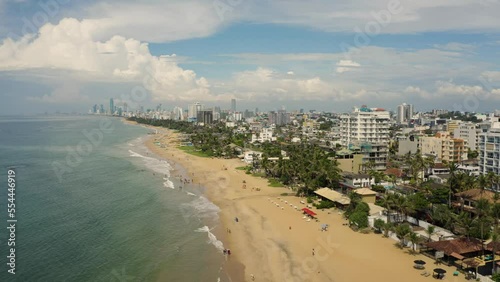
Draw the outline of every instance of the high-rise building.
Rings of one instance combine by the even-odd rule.
[[[285,111],[284,110],[280,110],[276,112],[274,111],[269,112],[268,116],[268,120],[269,124],[274,124],[278,126],[286,125],[286,124],[290,123],[290,118],[289,114]]]
[[[340,116],[340,123],[341,141],[342,145],[354,151],[358,150],[364,154],[364,163],[373,162],[375,165],[374,169],[381,171],[386,169],[388,150],[390,113],[384,109],[376,108],[369,108],[363,106],[360,108],[356,108],[350,113],[344,114]]]
[[[496,122],[493,122],[490,129],[486,132],[479,134],[478,143],[479,157],[479,161],[480,173],[485,174],[492,172],[497,175],[500,174],[500,123]],[[497,185],[492,188],[498,191],[500,190],[500,187]]]
[[[236,99],[231,99],[231,111],[234,112],[236,111]]]
[[[104,105],[102,104],[100,104],[100,112],[99,110],[100,114],[105,114]]]
[[[403,104],[398,106],[397,109],[397,114],[396,119],[397,123],[402,124],[406,124],[412,119],[413,115],[413,105],[404,103]]]
[[[341,131],[342,137],[341,141],[342,145],[347,146],[356,141],[371,143],[383,143],[387,144],[389,140],[389,126],[390,116],[389,112],[383,109],[375,108],[370,109],[366,107],[356,108],[350,113],[341,115]]]
[[[468,123],[460,123],[458,127],[454,130],[453,135],[455,138],[459,138],[465,140],[468,148],[474,151],[477,149],[477,145],[478,134],[480,130],[480,129],[476,128],[475,124],[471,122],[466,122]]]
[[[98,107],[96,103],[92,108],[92,113],[95,113],[93,114],[97,113],[97,107]]]
[[[210,109],[210,111],[206,110],[202,110],[197,112],[197,121],[198,123],[209,124],[213,123],[213,113]]]
[[[113,98],[110,98],[109,107],[109,111],[110,115],[113,115],[115,111],[114,102]]]
[[[189,104],[188,115],[188,119],[196,119],[197,117],[197,113],[202,110],[203,110],[203,105],[198,102],[195,103],[190,105]]]
[[[171,119],[178,120],[182,120],[184,119],[183,114],[183,109],[181,107],[175,106],[173,110],[171,115]]]

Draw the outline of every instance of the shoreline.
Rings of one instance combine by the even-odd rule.
[[[255,281],[360,281],[364,280],[377,281],[428,281],[434,278],[421,276],[422,271],[413,268],[413,260],[421,259],[427,262],[425,271],[432,273],[432,268],[441,267],[448,271],[444,281],[466,281],[462,274],[455,278],[452,274],[455,269],[443,265],[435,266],[433,260],[420,254],[409,254],[407,250],[402,250],[394,246],[396,241],[383,237],[378,234],[360,234],[343,225],[346,221],[337,210],[324,211],[313,209],[318,215],[320,222],[306,221],[294,207],[303,208],[302,199],[295,196],[279,196],[283,193],[292,193],[288,188],[269,187],[266,179],[250,176],[235,167],[246,165],[237,159],[227,159],[204,158],[191,155],[177,148],[174,140],[176,135],[172,130],[143,125],[153,129],[161,129],[162,134],[153,135],[145,143],[150,150],[161,157],[179,164],[190,174],[195,173],[193,179],[205,188],[206,197],[220,208],[219,216],[221,224],[213,233],[233,252],[225,266],[233,281],[251,281],[251,275],[255,275]],[[319,230],[322,223],[329,224],[329,229],[326,233]],[[155,139],[166,145],[164,149],[154,144]],[[245,179],[247,188],[243,190],[242,183]],[[262,190],[258,192],[252,189],[257,187]],[[235,216],[240,220],[237,224],[234,220]],[[231,229],[231,234],[226,233],[227,228]],[[233,274],[242,278],[237,280]]]

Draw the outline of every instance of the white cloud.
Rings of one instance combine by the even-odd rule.
[[[361,66],[360,64],[351,60],[341,60],[335,65],[337,65],[336,72],[339,73],[343,73],[345,72],[354,70],[356,68]]]
[[[236,91],[235,95],[240,98],[256,101],[264,99],[285,100],[314,100],[323,99],[332,95],[332,90],[331,85],[323,81],[319,77],[305,78],[297,78],[291,79],[288,74],[283,74],[270,69],[260,67],[253,71],[248,71],[240,72],[235,74],[230,88]]]
[[[439,1],[425,0],[420,1],[380,0],[365,1],[361,0],[344,1],[337,1],[333,4],[328,0],[314,0],[308,1],[294,0],[269,1],[267,5],[262,5],[261,1],[253,1],[250,7],[240,12],[242,18],[252,21],[276,23],[306,26],[333,32],[352,32],[356,26],[362,31],[376,30],[380,33],[407,33],[454,30],[481,31],[487,30],[494,31],[500,27],[500,20],[497,16],[500,10],[499,1],[490,1],[488,6],[481,5],[475,0],[443,0]]]
[[[99,80],[118,82],[134,82],[151,90],[154,100],[172,99],[187,100],[195,100],[208,95],[210,86],[205,78],[199,78],[194,71],[182,69],[175,61],[176,55],[160,57],[151,55],[147,44],[133,39],[127,39],[121,36],[114,36],[105,41],[93,41],[92,32],[96,28],[93,23],[71,19],[64,19],[57,25],[47,24],[41,28],[38,36],[26,36],[18,41],[7,39],[0,45],[0,70],[7,71],[16,70],[49,69],[58,69],[72,71],[80,74],[79,79],[92,81]],[[48,102],[51,96],[47,96]]]
[[[93,20],[100,27],[98,31],[95,35],[97,39],[108,38],[115,35],[133,38],[143,41],[154,42],[163,42],[202,37],[208,36],[216,32],[219,28],[228,23],[221,20],[214,6],[214,1],[192,0],[171,0],[167,1],[156,1],[139,2],[133,1],[110,1],[103,3],[98,3],[87,9],[84,18]],[[229,21],[229,13],[226,13],[227,19]]]
[[[441,95],[461,95],[459,96],[468,95],[481,95],[485,93],[485,91],[482,86],[476,85],[459,85],[452,83],[454,82],[446,81],[437,81],[436,83],[437,93]]]
[[[341,61],[337,62],[337,66],[344,67],[359,67],[360,65],[360,64],[351,60],[339,60]]]
[[[415,86],[408,86],[404,91],[405,93],[418,96],[422,98],[423,98],[427,99],[432,97],[432,95],[428,92],[427,91]]]
[[[500,82],[500,71],[486,71],[481,74],[481,76],[487,80],[489,82]]]
[[[455,42],[450,42],[446,44],[437,44],[433,45],[435,48],[444,50],[455,51],[471,51],[477,47],[476,45],[471,44],[467,44]]]

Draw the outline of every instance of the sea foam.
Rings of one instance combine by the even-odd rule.
[[[200,219],[212,219],[217,220],[218,218],[218,213],[220,212],[220,208],[216,205],[203,196],[199,196],[199,197],[189,203],[183,204],[195,210],[195,215]]]
[[[145,156],[131,150],[128,150],[130,154],[131,157],[134,157],[141,158],[147,168],[155,172],[166,175],[167,178],[171,177],[170,176],[170,171],[172,168],[168,162],[167,161],[151,157]],[[172,185],[173,187],[173,182]]]
[[[204,226],[202,227],[197,229],[196,232],[206,232],[208,236],[208,240],[207,243],[211,244],[214,246],[221,252],[225,249],[222,242],[219,240],[217,238],[214,234],[209,231],[211,231],[208,226]]]

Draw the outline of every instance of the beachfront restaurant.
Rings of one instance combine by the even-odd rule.
[[[333,202],[337,208],[344,209],[350,204],[350,199],[345,195],[339,192],[333,190],[329,188],[323,188],[316,190],[314,193],[318,195],[322,200],[327,200]]]
[[[450,265],[454,265],[458,268],[465,271],[467,273],[471,272],[483,275],[491,275],[492,264],[500,261],[500,250],[496,252],[497,256],[493,256],[492,250],[494,245],[490,244],[484,246],[481,240],[474,238],[459,238],[451,240],[444,240],[432,242],[425,244],[427,248],[423,253],[436,258],[436,253],[440,253],[444,256],[440,260],[444,263]]]
[[[361,196],[361,200],[366,203],[375,203],[377,192],[365,187],[363,188],[358,187],[345,182],[339,182],[340,185],[342,193],[347,194],[351,191],[353,191],[359,195]]]

